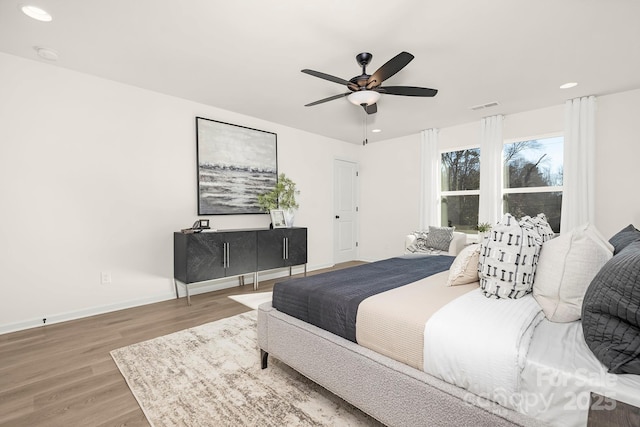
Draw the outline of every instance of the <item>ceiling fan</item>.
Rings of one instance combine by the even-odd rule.
[[[414,59],[414,55],[403,51],[387,62],[371,75],[366,73],[366,67],[374,56],[370,53],[364,52],[356,55],[356,61],[362,68],[362,74],[347,80],[320,72],[308,69],[300,70],[304,73],[347,86],[350,91],[345,93],[325,98],[305,105],[307,107],[316,105],[337,99],[347,97],[353,104],[362,106],[369,115],[377,112],[377,102],[382,94],[421,97],[433,97],[439,92],[435,89],[409,86],[380,86],[383,82],[397,73]]]

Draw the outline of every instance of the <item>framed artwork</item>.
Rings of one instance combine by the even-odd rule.
[[[198,169],[198,215],[255,214],[264,213],[260,210],[257,200],[258,195],[271,191],[277,184],[277,135],[273,133],[217,121],[196,116],[197,165]]]
[[[276,209],[271,209],[270,212],[273,228],[286,228],[287,226],[285,219],[284,212],[284,210]]]

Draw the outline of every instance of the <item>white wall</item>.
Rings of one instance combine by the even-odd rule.
[[[278,169],[296,181],[301,192],[296,224],[309,227],[309,269],[333,265],[332,242],[332,164],[335,157],[358,159],[361,147],[181,99],[171,97],[41,63],[0,53],[0,267],[3,294],[0,300],[0,333],[41,324],[44,317],[50,322],[170,298],[173,294],[173,231],[190,226],[197,216],[195,117],[199,116],[278,133]],[[211,216],[212,226],[220,229],[266,227],[270,222],[267,215]],[[100,285],[101,271],[111,272],[112,284]]]
[[[362,149],[360,173],[360,230],[360,258],[369,261],[383,259],[402,253],[404,249],[404,236],[419,226],[419,200],[421,166],[420,151],[420,134],[394,139],[369,144]]]
[[[370,172],[362,175],[362,211],[361,231],[362,239],[361,258],[368,260],[377,260],[399,255],[403,250],[404,236],[419,227],[419,209],[420,151],[419,134],[415,136],[379,142],[364,147],[362,158],[363,170]],[[640,169],[637,165],[640,153],[640,90],[598,97],[597,117],[596,218],[594,222],[597,228],[608,238],[630,223],[640,228],[640,202],[637,196],[637,186],[640,181]],[[562,131],[564,127],[564,104],[552,107],[505,116],[503,134],[504,139],[545,135]],[[440,129],[439,144],[441,149],[479,147],[480,123],[476,122]]]
[[[638,187],[640,183],[640,89],[597,98],[596,148],[596,218],[595,223],[598,229],[608,238],[630,223],[634,224],[636,228],[640,228],[640,200]]]

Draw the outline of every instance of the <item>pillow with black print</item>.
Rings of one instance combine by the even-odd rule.
[[[523,297],[532,291],[534,275],[542,243],[542,239],[536,230],[533,222],[529,219],[525,219],[519,223],[511,214],[506,213],[492,229],[489,237],[482,241],[478,269],[480,277],[480,285],[484,295],[490,298],[506,298],[515,299]]]
[[[555,233],[549,224],[546,216],[544,213],[540,213],[535,217],[531,218],[527,216],[523,217],[520,221],[520,223],[528,219],[534,226],[541,238],[543,243],[552,239],[555,237]]]

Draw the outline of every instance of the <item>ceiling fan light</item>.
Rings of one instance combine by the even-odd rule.
[[[36,20],[43,22],[49,22],[53,19],[51,15],[45,10],[35,6],[29,5],[25,5],[20,7],[24,14]]]
[[[352,93],[347,97],[350,102],[354,104],[359,106],[364,104],[368,106],[374,104],[378,101],[380,97],[380,93],[376,91],[370,90],[360,90]]]

